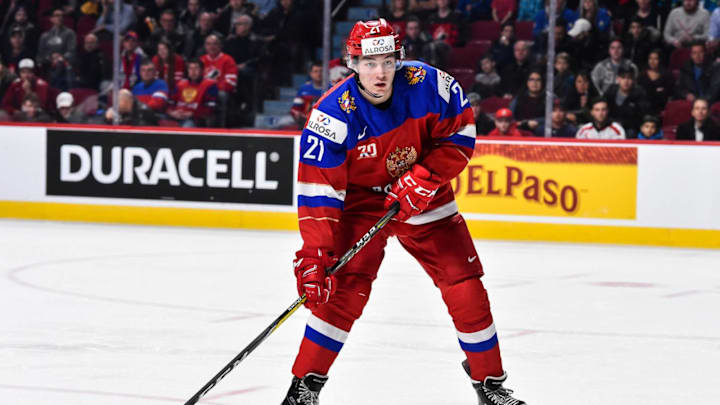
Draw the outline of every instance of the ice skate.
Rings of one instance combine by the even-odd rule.
[[[479,401],[479,405],[526,405],[526,403],[511,396],[513,392],[512,390],[504,388],[501,384],[507,379],[507,374],[503,372],[503,375],[499,377],[487,376],[483,382],[472,380],[472,384],[477,393]],[[470,369],[466,359],[462,363],[463,367],[468,375],[470,375]]]
[[[284,400],[281,405],[319,405],[319,393],[328,378],[329,377],[311,373],[309,373],[301,379],[297,377],[293,376],[291,386]]]

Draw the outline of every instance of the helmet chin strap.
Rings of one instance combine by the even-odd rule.
[[[360,89],[368,94],[373,97],[379,99],[383,97],[382,95],[379,95],[368,90],[362,83],[359,78],[359,75],[357,71],[355,71],[355,77],[357,84]]]

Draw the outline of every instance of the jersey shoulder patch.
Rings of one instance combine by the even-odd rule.
[[[337,118],[326,112],[324,112],[317,108],[314,108],[311,113],[306,126],[307,129],[332,142],[342,145],[347,137],[347,123]]]

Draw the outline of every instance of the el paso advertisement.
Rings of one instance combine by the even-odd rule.
[[[487,143],[478,143],[473,157],[464,171],[455,180],[453,185],[460,210],[467,213],[615,219],[636,219],[638,147],[594,145]]]

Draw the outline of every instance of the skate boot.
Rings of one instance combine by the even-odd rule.
[[[281,405],[318,405],[319,401],[318,397],[320,391],[328,378],[327,376],[323,376],[313,373],[309,373],[302,378],[303,379],[293,376],[291,386],[286,397]]]
[[[477,393],[479,400],[479,405],[526,405],[526,403],[511,396],[513,391],[502,386],[507,377],[506,373],[503,373],[503,375],[499,377],[487,376],[483,382],[472,380],[472,384]],[[467,360],[462,362],[463,367],[468,375],[470,377],[470,368]]]

